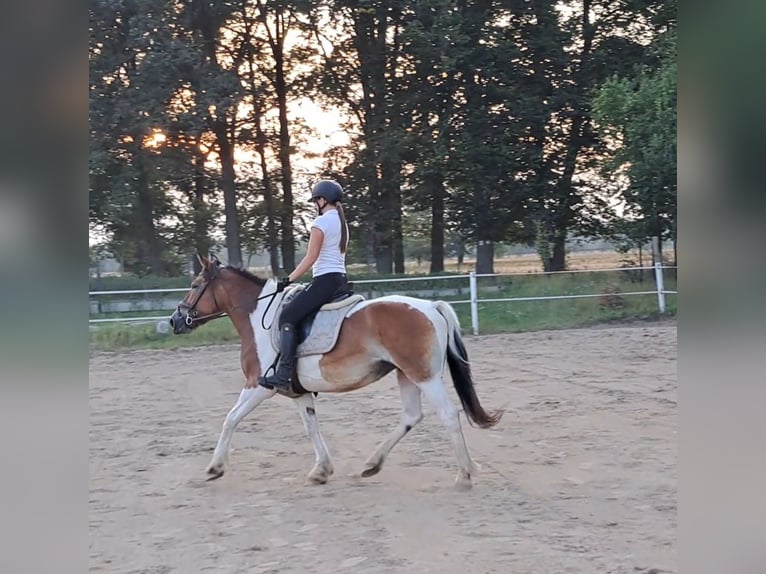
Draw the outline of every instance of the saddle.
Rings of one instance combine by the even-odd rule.
[[[296,359],[310,355],[327,353],[332,350],[337,342],[343,320],[358,304],[366,299],[363,295],[354,293],[352,289],[353,284],[349,283],[343,289],[336,292],[328,303],[324,304],[319,310],[309,315],[297,324],[298,344],[296,351]],[[306,288],[305,284],[295,284],[286,288],[286,293],[282,301],[282,306],[286,305],[300,292]],[[274,350],[279,351],[281,334],[280,329],[271,329],[271,342]]]

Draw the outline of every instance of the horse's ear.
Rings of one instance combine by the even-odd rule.
[[[198,252],[197,251],[196,256],[202,269],[206,269],[209,265],[209,261],[203,256]]]
[[[211,254],[210,262],[214,265],[219,266],[222,264],[215,254]]]

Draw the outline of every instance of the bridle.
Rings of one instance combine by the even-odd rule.
[[[220,317],[226,314],[224,311],[221,311],[206,315],[200,316],[196,308],[197,305],[203,296],[208,287],[213,283],[215,276],[212,276],[210,280],[205,282],[202,288],[199,292],[195,300],[191,304],[181,301],[178,306],[179,313],[184,310],[186,311],[185,322],[187,326],[191,327],[194,323]],[[216,308],[220,307],[219,306],[213,289],[212,293]]]
[[[177,306],[179,313],[186,310],[185,323],[189,328],[195,323],[209,320],[221,317],[227,315],[226,311],[222,311],[200,316],[196,308],[197,305],[203,296],[208,287],[213,283],[217,276],[217,273],[204,283],[204,285],[191,305],[182,300]],[[271,298],[263,315],[262,320],[262,326],[266,329],[265,325],[263,325],[263,321],[274,299],[279,292],[276,291],[259,297],[255,301],[259,301],[266,298]],[[219,308],[215,294],[215,290],[211,290],[216,308]]]

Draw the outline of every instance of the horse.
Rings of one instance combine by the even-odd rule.
[[[461,336],[458,317],[447,302],[392,295],[360,301],[342,318],[334,345],[328,352],[298,357],[296,367],[301,392],[292,395],[315,453],[315,464],[306,477],[309,484],[325,484],[333,472],[332,461],[319,427],[314,401],[317,393],[344,393],[368,386],[395,370],[403,408],[399,423],[365,461],[361,476],[369,477],[378,473],[391,449],[422,420],[421,395],[433,406],[448,432],[456,455],[458,468],[455,485],[459,489],[471,488],[473,476],[480,468],[469,454],[460,424],[458,409],[450,398],[442,374],[446,363],[464,412],[470,422],[481,428],[490,428],[500,421],[503,410],[488,412],[481,405],[475,390],[469,361]],[[272,305],[279,295],[275,278],[261,278],[242,268],[224,265],[214,256],[209,259],[197,254],[202,269],[170,318],[173,334],[185,334],[219,317],[228,316],[239,334],[241,345],[240,359],[245,384],[236,402],[225,417],[217,444],[206,472],[209,480],[220,478],[229,466],[228,458],[231,439],[238,424],[261,403],[277,394],[277,390],[259,385],[259,380],[276,362],[278,354],[273,344],[271,328],[277,321],[281,303]]]

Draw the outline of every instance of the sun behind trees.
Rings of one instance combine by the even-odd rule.
[[[403,273],[407,258],[428,260],[430,272],[441,272],[452,245],[475,252],[477,272],[492,272],[497,243],[535,246],[545,270],[565,269],[567,240],[576,237],[606,238],[641,245],[653,234],[672,241],[675,235],[675,129],[675,69],[662,73],[675,58],[675,2],[643,1],[624,4],[602,1],[512,3],[429,0],[397,2],[340,0],[303,3],[257,0],[227,2],[95,1],[90,4],[90,226],[129,273],[176,276],[188,269],[193,254],[223,247],[229,263],[243,263],[243,252],[266,251],[273,272],[294,266],[298,245],[304,238],[303,214],[310,182],[323,176],[341,180],[348,197],[347,213],[352,239],[349,262],[372,264],[379,273]],[[622,102],[632,102],[629,125],[614,120],[619,88]],[[301,116],[301,102],[328,113],[322,118]],[[661,118],[639,101],[665,101]],[[660,126],[664,135],[659,149],[651,131],[640,126]],[[652,157],[637,162],[636,150],[653,149]]]

